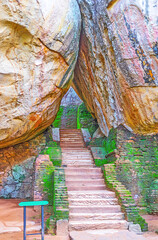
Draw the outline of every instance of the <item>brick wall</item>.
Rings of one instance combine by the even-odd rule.
[[[147,136],[137,135],[130,132],[122,126],[120,126],[116,129],[111,130],[109,136],[104,144],[107,153],[106,157],[108,162],[115,162],[116,166],[117,179],[121,182],[130,190],[135,201],[139,206],[147,208],[152,213],[158,212],[158,189],[156,189],[156,182],[158,178],[158,149],[157,145],[158,141],[158,135],[151,136]]]

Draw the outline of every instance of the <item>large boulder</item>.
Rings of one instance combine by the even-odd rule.
[[[21,1],[17,0],[1,0],[0,3],[0,148],[4,147],[28,140],[38,134],[53,122],[59,107],[62,97],[66,92],[71,82],[78,53],[79,38],[80,32],[80,11],[76,0],[25,0]]]
[[[157,1],[153,0],[149,1],[137,0],[122,0],[118,1],[112,0],[78,0],[80,7],[83,23],[81,35],[79,56],[75,71],[74,88],[86,104],[93,116],[97,118],[101,130],[106,136],[112,127],[116,127],[121,123],[132,132],[142,134],[153,134],[158,133],[158,41],[157,13],[158,5]]]

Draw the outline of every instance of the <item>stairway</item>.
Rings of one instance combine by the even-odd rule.
[[[61,129],[60,134],[62,153],[62,165],[65,166],[65,175],[66,183],[68,191],[69,203],[69,231],[97,230],[100,229],[127,229],[127,223],[124,219],[124,215],[121,210],[114,192],[108,190],[106,187],[101,169],[102,168],[95,167],[91,153],[89,149],[85,147],[81,131],[77,129]]]

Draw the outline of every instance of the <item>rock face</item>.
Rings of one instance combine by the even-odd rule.
[[[97,118],[100,128],[105,135],[108,135],[110,129],[122,124],[132,132],[142,134],[151,134],[158,133],[158,106],[157,102],[158,90],[158,33],[157,20],[158,2],[153,0],[149,1],[137,0],[138,1],[123,0],[78,0],[82,15],[83,25],[81,33],[79,58],[76,66],[75,73],[74,87],[93,115]]]
[[[33,0],[25,1],[12,0],[8,1],[0,0],[0,147],[4,147],[28,140],[43,130],[53,122],[59,107],[62,97],[67,90],[73,77],[73,72],[78,53],[78,48],[80,29],[80,13],[77,0]]]

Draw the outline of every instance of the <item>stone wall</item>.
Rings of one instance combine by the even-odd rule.
[[[133,134],[126,129],[122,126],[120,126],[116,129],[112,129],[107,139],[104,143],[105,148],[107,153],[106,157],[108,162],[115,162],[117,175],[118,180],[122,182],[131,192],[134,199],[137,204],[142,207],[147,207],[149,212],[154,213],[158,212],[157,204],[158,198],[158,191],[155,186],[158,178],[158,166],[157,162],[158,158],[158,149],[157,145],[158,139],[158,135],[150,136],[145,136]]]
[[[46,140],[47,132],[46,132],[31,140],[11,147],[0,149],[0,197],[9,198],[32,198],[33,196],[34,174],[34,164],[36,156],[37,156],[45,146],[46,144]]]

